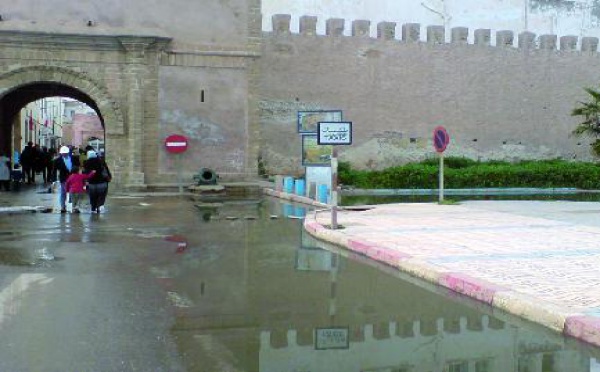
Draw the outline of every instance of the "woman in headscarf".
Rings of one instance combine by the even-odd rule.
[[[11,162],[10,158],[5,155],[4,153],[0,153],[0,184],[5,191],[10,191],[11,168]]]
[[[104,160],[100,158],[94,150],[89,150],[87,153],[87,159],[84,164],[84,173],[86,174],[95,171],[95,174],[88,179],[88,194],[92,213],[101,213],[104,209],[104,205],[108,190],[108,183],[111,180],[112,176],[109,169]]]

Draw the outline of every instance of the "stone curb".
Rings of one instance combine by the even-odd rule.
[[[319,202],[307,197],[287,193],[266,188],[263,190],[264,194],[286,200],[303,204],[310,205],[317,207],[325,208],[329,208],[331,207],[327,204]]]
[[[7,214],[22,213],[28,213],[43,212],[48,213],[52,211],[52,208],[43,206],[15,206],[11,207],[0,207],[0,214],[9,213]]]
[[[408,254],[366,240],[350,239],[340,230],[332,230],[325,227],[316,221],[316,213],[311,217],[307,216],[304,222],[304,227],[307,232],[318,239],[343,247],[353,252],[390,266],[416,277],[446,288],[532,322],[542,325],[552,330],[600,347],[600,317],[573,312],[546,302],[495,284],[457,272],[452,272],[442,267],[431,264],[415,258]]]

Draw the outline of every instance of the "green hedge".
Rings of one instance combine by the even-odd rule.
[[[514,163],[500,161],[480,162],[464,158],[456,158],[450,157],[445,159],[444,176],[444,182],[445,188],[477,188],[522,187],[557,188],[571,187],[583,189],[600,189],[600,166],[594,163],[580,162],[569,162],[562,160],[525,161]],[[439,160],[436,158],[378,171],[362,171],[352,169],[349,163],[341,162],[338,171],[340,183],[346,186],[367,189],[434,189],[438,187],[438,174]]]

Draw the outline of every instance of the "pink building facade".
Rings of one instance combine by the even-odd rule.
[[[94,138],[104,140],[104,129],[98,116],[89,114],[74,114],[72,124],[63,125],[63,144],[72,145],[77,147],[84,148],[88,145],[89,140]]]

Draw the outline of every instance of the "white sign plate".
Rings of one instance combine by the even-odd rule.
[[[352,144],[352,122],[318,122],[318,136],[317,141],[318,145],[348,145]]]
[[[349,349],[349,328],[345,327],[337,327],[335,328],[319,328],[315,329],[315,349],[319,350],[336,349]]]

